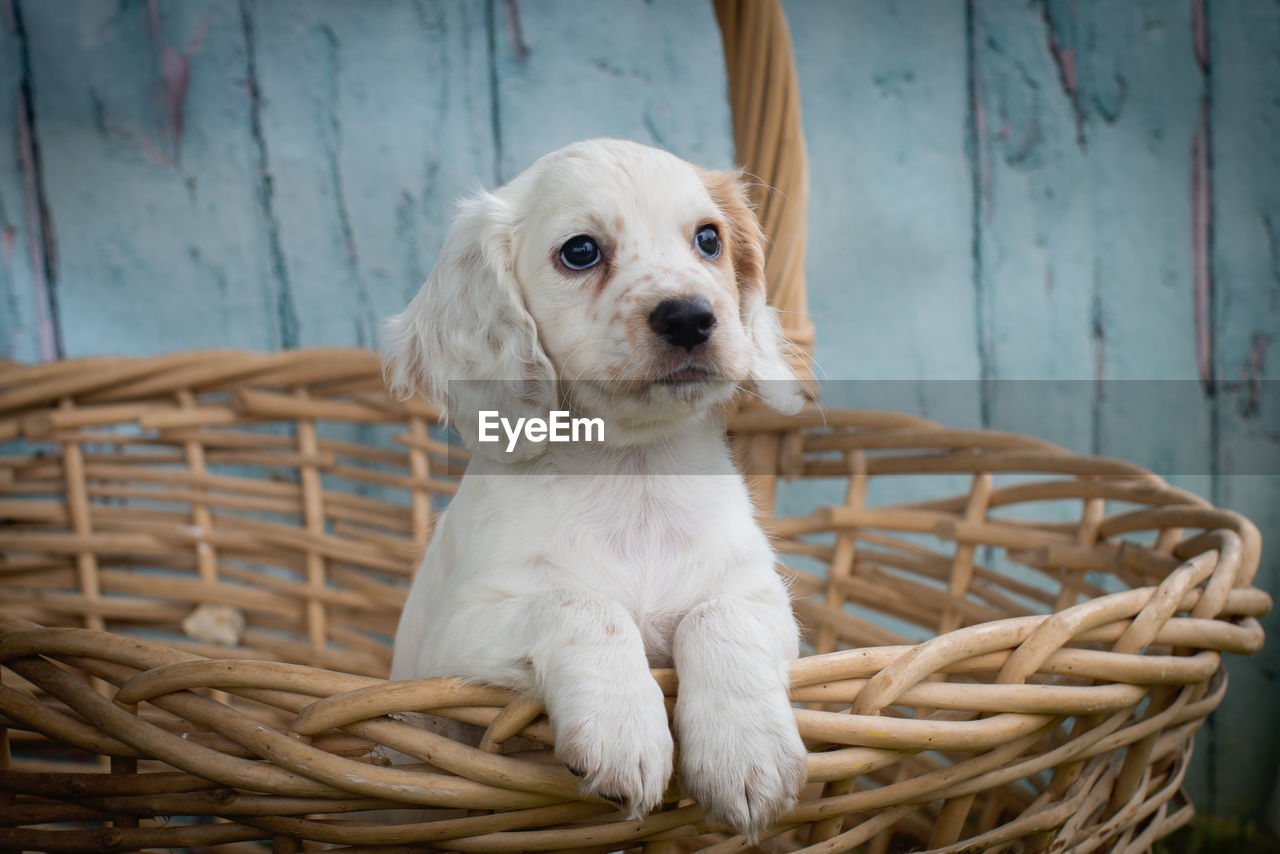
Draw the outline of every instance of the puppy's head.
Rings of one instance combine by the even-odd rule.
[[[784,342],[776,317],[765,301],[762,236],[737,175],[701,170],[665,152],[632,142],[594,139],[548,154],[503,188],[463,201],[435,270],[406,310],[388,321],[382,349],[389,385],[404,397],[417,391],[448,411],[465,435],[473,435],[477,403],[465,389],[479,389],[483,408],[505,410],[503,416],[542,415],[564,402],[585,413],[615,420],[633,437],[669,426],[724,401],[745,383],[780,412],[796,411],[801,402],[799,386],[780,353]]]

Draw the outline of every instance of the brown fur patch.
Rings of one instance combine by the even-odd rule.
[[[722,235],[725,252],[734,270],[739,290],[764,289],[764,239],[762,230],[748,200],[746,189],[739,173],[698,170],[712,200],[726,218],[726,233]]]
[[[615,266],[610,256],[604,255],[595,274],[591,295],[593,300],[599,297],[608,286],[614,274]]]

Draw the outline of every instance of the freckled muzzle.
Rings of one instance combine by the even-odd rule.
[[[716,324],[716,317],[710,305],[701,297],[663,300],[649,315],[649,325],[653,332],[668,343],[691,352],[697,346],[704,343],[709,339]]]

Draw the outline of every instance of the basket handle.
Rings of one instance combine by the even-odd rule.
[[[782,328],[797,350],[791,357],[792,366],[802,380],[812,380],[810,361],[815,331],[808,314],[804,264],[809,176],[798,83],[790,35],[781,0],[713,0],[723,42],[737,161],[755,181],[751,188],[751,198],[766,238],[766,285],[769,302],[778,310]]]

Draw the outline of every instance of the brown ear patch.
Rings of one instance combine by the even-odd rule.
[[[740,173],[700,170],[700,174],[711,198],[726,218],[729,233],[722,236],[741,290],[764,289],[764,236],[758,221],[750,205]]]

